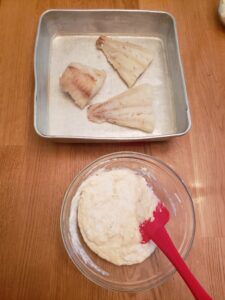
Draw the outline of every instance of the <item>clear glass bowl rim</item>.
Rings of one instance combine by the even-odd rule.
[[[143,286],[128,287],[121,288],[111,284],[106,281],[96,277],[94,277],[88,272],[82,268],[82,264],[80,264],[79,260],[75,261],[71,255],[70,250],[65,239],[63,230],[64,224],[63,217],[65,206],[67,201],[67,197],[73,185],[78,179],[78,178],[84,174],[90,169],[97,164],[102,161],[119,158],[132,158],[139,159],[143,160],[147,162],[152,161],[160,165],[165,169],[166,169],[174,175],[182,185],[187,195],[190,202],[193,220],[192,218],[192,233],[190,241],[185,253],[182,256],[185,261],[191,249],[195,235],[196,223],[194,207],[193,203],[192,198],[188,189],[182,178],[168,165],[161,160],[155,157],[144,153],[131,151],[120,151],[111,153],[101,156],[96,159],[79,171],[77,175],[73,179],[67,189],[63,199],[60,217],[60,228],[62,240],[67,253],[73,263],[79,270],[84,276],[94,283],[104,288],[116,291],[127,292],[138,292],[157,287],[164,282],[176,272],[176,270],[174,267],[168,272],[155,284],[155,283]]]

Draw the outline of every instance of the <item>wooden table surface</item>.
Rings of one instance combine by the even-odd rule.
[[[59,218],[63,195],[71,180],[81,169],[99,156],[115,151],[128,150],[142,152],[158,157],[167,163],[181,175],[187,184],[192,194],[195,208],[197,225],[193,246],[187,261],[192,270],[215,299],[225,299],[225,177],[225,30],[217,18],[217,0],[190,0],[186,1],[170,0],[135,1],[123,0],[74,1],[70,0],[0,0],[0,62],[1,66],[0,79],[0,234],[0,300],[71,299],[85,300],[90,299],[104,300],[185,299],[193,298],[177,273],[160,287],[138,294],[118,293],[105,290],[88,281],[73,265],[65,252],[59,231]],[[192,116],[192,130],[186,135],[168,142],[112,144],[56,144],[40,138],[35,134],[33,126],[33,96],[34,92],[33,61],[34,43],[39,15],[48,8],[119,8],[165,10],[173,14],[176,18],[180,45]]]

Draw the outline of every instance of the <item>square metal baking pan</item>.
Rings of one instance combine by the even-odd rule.
[[[165,12],[155,11],[127,10],[48,10],[40,16],[36,39],[34,62],[35,78],[34,117],[34,126],[37,133],[44,138],[67,142],[130,141],[151,141],[167,139],[185,134],[191,128],[191,120],[177,37],[175,21],[171,15]],[[108,75],[100,92],[92,99],[92,103],[101,102],[128,89],[116,72],[106,60],[103,53],[95,48],[95,44],[97,37],[102,34],[138,44],[143,46],[153,53],[154,59],[150,66],[138,80],[136,84],[149,83],[152,87],[154,99],[153,104],[155,119],[155,129],[151,134],[106,123],[98,124],[88,121],[85,108],[82,112],[66,94],[59,89],[59,77],[70,62],[79,62],[100,69],[104,69]]]

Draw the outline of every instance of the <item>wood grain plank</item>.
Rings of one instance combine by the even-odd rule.
[[[0,32],[1,56],[0,62],[1,66],[0,94],[1,98],[0,105],[0,145],[22,145],[25,141],[25,136],[27,116],[27,110],[32,109],[33,87],[33,44],[35,25],[31,20],[32,12],[28,6],[18,1],[3,1],[1,5]],[[23,14],[18,12],[23,10]]]

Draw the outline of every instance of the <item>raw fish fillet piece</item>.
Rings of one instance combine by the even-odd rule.
[[[96,42],[96,48],[102,50],[108,60],[128,86],[128,87],[132,87],[140,76],[147,68],[153,59],[152,55],[149,50],[143,47],[129,42],[125,42],[114,39],[104,36],[100,36]]]
[[[62,75],[59,80],[61,89],[69,94],[73,99],[76,105],[83,109],[100,89],[102,86],[106,77],[106,73],[102,70],[94,69],[79,63],[70,63],[67,67]]]
[[[154,120],[152,102],[152,93],[150,85],[144,84],[139,86],[132,88],[106,101],[106,102],[94,104],[89,106],[87,111],[89,120],[98,123],[109,122],[118,125],[138,129],[150,133],[154,130]]]

